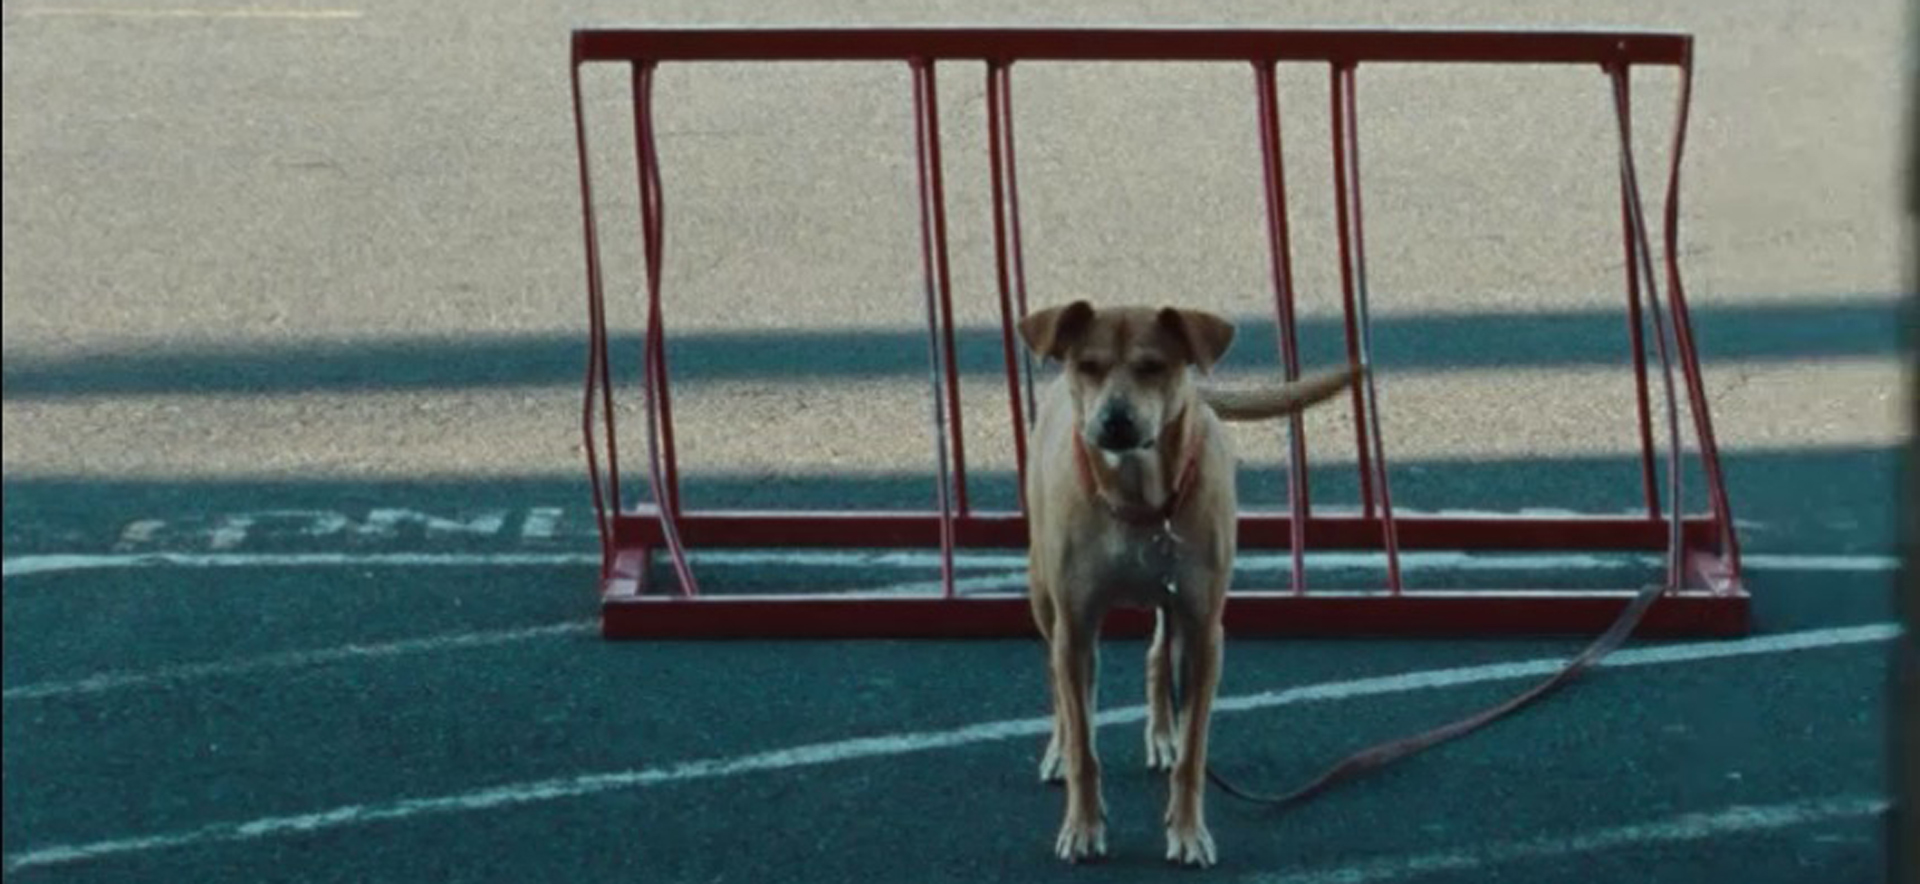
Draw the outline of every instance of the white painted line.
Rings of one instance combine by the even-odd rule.
[[[0,566],[0,576],[8,577],[76,571],[167,566],[189,568],[311,567],[398,567],[549,566],[598,565],[598,554],[572,553],[209,553],[157,552],[151,553],[108,555],[33,555],[6,559]]]
[[[801,597],[828,596],[852,596],[911,597],[936,596],[944,593],[944,582],[937,580],[916,581],[868,587],[859,587],[819,593],[804,593]],[[1027,585],[1026,572],[1021,571],[1004,574],[993,574],[954,578],[955,594],[962,597],[1015,588],[1024,589]]]
[[[1218,699],[1215,711],[1244,711],[1316,700],[1339,700],[1359,696],[1445,688],[1491,681],[1536,677],[1556,673],[1566,664],[1562,658],[1541,658],[1532,660],[1416,672],[1390,676],[1287,689]],[[1685,643],[1617,651],[1598,664],[1603,667],[1634,667],[1799,651],[1890,640],[1901,633],[1898,624],[1884,623],[1777,634],[1725,642]]]
[[[0,698],[6,701],[44,699],[144,687],[216,677],[324,665],[338,662],[377,659],[404,655],[500,645],[555,636],[589,634],[598,630],[596,622],[574,622],[511,630],[460,633],[381,643],[289,652],[232,660],[167,666],[147,672],[106,672],[75,680],[39,682],[5,689]]]
[[[924,597],[937,594],[942,590],[941,581],[906,582],[858,589],[819,593],[792,593],[755,598],[812,598],[824,596],[841,596]],[[1409,591],[1424,599],[1462,599],[1567,598],[1573,590],[1510,589],[1477,590],[1420,589]],[[1028,585],[1026,572],[1009,572],[1004,574],[965,578],[955,580],[957,593],[960,597],[985,597],[1025,589]],[[1376,598],[1389,594],[1386,588],[1372,589],[1316,589],[1309,592],[1316,598]],[[1627,599],[1637,596],[1637,589],[1583,589],[1578,591],[1580,596]],[[1269,588],[1268,592],[1280,591]]]
[[[1882,814],[1890,806],[1886,800],[1871,797],[1847,796],[1769,805],[1735,806],[1712,812],[1683,814],[1663,820],[1572,834],[1486,844],[1456,850],[1383,858],[1340,867],[1295,870],[1275,875],[1261,874],[1240,879],[1247,884],[1364,884],[1406,880],[1442,872],[1458,872],[1529,860],[1554,860],[1564,862],[1573,856],[1632,846],[1699,841],[1720,836],[1768,831]]]
[[[1025,570],[1008,572],[955,579],[956,594],[962,595],[1019,589],[1024,589],[1029,585]],[[912,597],[937,595],[945,591],[943,582],[937,579],[902,582],[884,585],[859,593],[863,595]]]
[[[151,552],[141,553],[24,555],[4,559],[4,577],[75,571],[166,566],[192,568],[309,567],[522,566],[598,565],[597,553],[377,553],[309,552],[303,553]],[[1402,566],[1409,570],[1509,571],[1593,570],[1661,564],[1660,556],[1551,555],[1419,552],[1402,554]],[[916,551],[861,553],[804,550],[782,551],[721,550],[689,553],[693,565],[931,569],[939,567],[939,554]],[[1900,567],[1898,557],[1882,555],[1830,555],[1762,554],[1743,557],[1743,565],[1754,570],[1862,573],[1890,572]],[[1374,553],[1311,553],[1305,558],[1311,569],[1382,569],[1385,557]],[[1023,569],[1028,561],[1023,554],[961,554],[954,557],[957,568]],[[1286,572],[1292,566],[1288,555],[1260,554],[1238,557],[1237,568],[1251,572]]]
[[[359,19],[365,14],[361,10],[332,9],[269,9],[245,7],[220,9],[212,8],[152,8],[36,7],[19,10],[19,14],[25,17],[157,19],[170,19],[343,20]]]
[[[229,660],[167,666],[144,672],[105,672],[73,680],[37,682],[5,689],[0,695],[5,701],[44,699],[88,694],[268,671],[326,665],[331,663],[499,645],[560,635],[593,633],[599,624],[589,621],[532,628],[450,634],[365,645],[353,644],[329,648],[288,652]],[[941,592],[942,584],[937,581],[815,594],[807,597],[925,595]],[[964,596],[978,592],[1026,586],[1024,572],[955,579],[956,592]],[[1333,596],[1378,594],[1329,591],[1320,595]],[[1632,591],[1620,591],[1622,598],[1633,595]],[[1537,595],[1555,595],[1547,591]]]
[[[312,813],[214,824],[177,832],[35,848],[5,858],[6,872],[183,846],[242,841],[433,815],[488,810],[619,791],[908,754],[1042,735],[1051,727],[1045,717],[987,722],[948,730],[912,732],[800,745],[729,758],[708,758],[656,767],[586,774],[491,787],[446,795],[342,806]],[[1304,686],[1221,699],[1214,708],[1220,714],[1505,680],[1555,671],[1565,662],[1557,657],[1421,672]],[[1883,623],[1736,640],[1627,650],[1602,661],[1605,667],[1630,667],[1801,651],[1887,641],[1900,633],[1897,624]],[[1106,710],[1097,717],[1102,727],[1144,721],[1143,705]]]
[[[5,689],[0,696],[5,701],[53,698],[268,671],[325,665],[330,663],[507,644],[559,635],[586,634],[599,629],[596,620],[521,629],[450,634],[366,645],[353,644],[329,648],[289,652],[233,660],[166,666],[147,672],[105,672],[73,680],[39,682]],[[963,578],[955,581],[957,591],[966,593],[989,583],[985,578]],[[822,596],[890,594],[884,589],[818,594]],[[932,584],[938,592],[939,582]]]
[[[1403,571],[1427,570],[1465,572],[1546,572],[1645,567],[1657,567],[1665,563],[1660,556],[1500,555],[1471,555],[1456,553],[1411,553],[1401,555]],[[1814,555],[1761,555],[1743,557],[1743,569],[1762,571],[1786,571],[1863,573],[1890,572],[1899,566],[1894,557]],[[1332,554],[1308,555],[1309,570],[1385,569],[1384,554]],[[1028,584],[1025,570],[967,578],[967,589],[977,592],[1022,589]],[[1285,556],[1261,555],[1238,557],[1235,570],[1248,573],[1291,573],[1291,559]],[[923,595],[941,592],[941,581],[916,580],[880,586],[864,591],[876,595]],[[1335,592],[1315,591],[1317,595],[1339,595]],[[1440,594],[1424,590],[1421,594]]]
[[[1741,556],[1742,567],[1763,570],[1854,572],[1868,571],[1893,572],[1900,567],[1899,557],[1887,555],[1777,555],[1760,554]]]
[[[1403,569],[1509,570],[1602,569],[1664,564],[1664,555],[1642,555],[1470,553],[1420,551],[1401,553]],[[886,568],[938,568],[940,555],[918,550],[858,553],[811,550],[708,550],[690,552],[689,559],[694,564],[741,566],[797,566]],[[1794,570],[1857,572],[1896,571],[1900,559],[1889,555],[1743,554],[1742,566],[1762,570]],[[1304,557],[1309,568],[1385,568],[1384,553],[1310,552]],[[1022,553],[960,553],[955,556],[956,567],[1004,569],[1025,568],[1028,557]],[[1248,571],[1289,571],[1292,557],[1286,553],[1240,554],[1235,566]]]
[[[450,634],[364,645],[356,644],[320,649],[280,653],[232,660],[166,666],[146,672],[105,672],[73,680],[37,682],[5,689],[0,696],[5,701],[48,699],[262,672],[324,665],[340,662],[492,646],[562,635],[587,634],[599,629],[594,620],[521,629]],[[955,580],[956,589],[963,594],[1001,578],[964,578]],[[819,594],[824,596],[887,594],[884,589]]]

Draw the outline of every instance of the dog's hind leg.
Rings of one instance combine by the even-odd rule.
[[[1146,683],[1147,715],[1145,731],[1145,754],[1147,767],[1151,770],[1171,770],[1177,760],[1176,718],[1171,703],[1169,680],[1172,674],[1170,655],[1170,638],[1165,610],[1156,610],[1154,634],[1146,657]]]

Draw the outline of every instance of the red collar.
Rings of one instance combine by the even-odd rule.
[[[1157,526],[1167,523],[1181,507],[1194,485],[1198,474],[1201,426],[1197,419],[1186,435],[1184,446],[1184,461],[1162,506],[1154,508],[1135,502],[1116,500],[1107,488],[1101,487],[1086,446],[1079,433],[1072,434],[1075,467],[1082,491],[1100,501],[1110,513],[1122,521],[1139,526]]]

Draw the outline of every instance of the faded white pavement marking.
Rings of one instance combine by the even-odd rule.
[[[372,644],[354,644],[233,659],[171,665],[145,671],[112,671],[69,680],[43,681],[5,689],[0,698],[8,701],[45,699],[248,674],[259,672],[309,667],[349,661],[501,645],[562,635],[591,633],[598,628],[598,622],[584,621],[518,629],[444,634]],[[964,592],[1001,579],[997,576],[989,578],[963,578],[955,581],[957,590]],[[844,595],[871,596],[891,594],[884,589],[819,595],[824,598]]]
[[[248,674],[259,672],[309,667],[348,661],[500,645],[561,635],[590,633],[598,629],[598,622],[582,622],[518,629],[445,634],[373,644],[357,644],[279,653],[244,658],[165,666],[153,670],[104,672],[76,679],[38,682],[5,689],[0,698],[9,701],[44,699]],[[882,589],[818,594],[821,598],[851,595],[865,597],[907,593]],[[956,591],[965,592],[1000,579],[996,577],[956,579]]]
[[[598,564],[597,555],[578,553],[401,553],[379,554],[317,553],[145,553],[101,555],[28,555],[5,560],[5,577],[136,567],[231,568],[257,567],[584,566]],[[108,672],[71,680],[41,682],[5,689],[4,699],[10,701],[93,693],[272,670],[322,665],[348,660],[502,644],[542,637],[554,626],[431,636],[372,645],[352,645],[273,654],[235,660],[176,665],[145,672]],[[905,568],[936,564],[937,556],[914,552],[862,555],[835,553],[770,553],[723,551],[698,556],[725,564],[796,564],[795,559],[843,564],[856,559],[864,564]],[[1747,559],[1755,567],[1815,571],[1882,571],[1897,565],[1890,557],[1856,556],[1758,556]],[[1457,569],[1539,567],[1538,556],[1466,556],[1458,554],[1413,554],[1408,564]],[[1017,589],[1026,585],[1024,570],[957,578],[955,589],[963,594]],[[820,595],[910,596],[940,592],[941,582],[922,580],[826,593]],[[1592,556],[1552,556],[1561,567],[1613,567],[1619,563]],[[1251,571],[1291,567],[1285,556],[1243,558],[1241,564]],[[1017,562],[1014,556],[974,556]]]
[[[279,653],[234,660],[172,665],[141,672],[108,672],[68,681],[39,682],[5,689],[0,698],[8,701],[41,699],[102,692],[269,671],[309,667],[348,661],[378,659],[405,655],[501,645],[556,636],[589,634],[597,630],[598,623],[581,621],[510,630],[459,633],[371,644],[353,644],[323,649]]]
[[[0,566],[0,576],[10,577],[63,572],[151,567],[171,567],[208,569],[264,567],[403,567],[426,566],[461,567],[598,565],[600,557],[596,554],[568,553],[216,553],[158,552],[131,554],[66,554],[30,555],[8,558]]]
[[[1529,860],[1564,860],[1579,855],[1632,846],[1698,841],[1720,836],[1761,832],[1880,814],[1890,806],[1884,799],[1859,796],[1843,796],[1796,802],[1756,806],[1738,805],[1711,812],[1685,814],[1661,820],[1563,835],[1474,845],[1456,850],[1386,857],[1338,867],[1295,869],[1283,873],[1255,875],[1240,879],[1247,884],[1365,884],[1414,879],[1441,872],[1458,872]]]
[[[5,558],[1,577],[63,572],[164,566],[188,568],[311,567],[450,567],[598,565],[599,556],[592,553],[523,552],[369,553],[329,552],[264,553],[216,552],[151,552],[96,554],[33,554]],[[931,569],[940,566],[938,554],[915,551],[860,553],[821,551],[718,551],[691,552],[692,564],[727,566],[755,566]],[[1661,564],[1660,556],[1530,555],[1483,555],[1437,552],[1403,553],[1402,568],[1471,571],[1595,570]],[[1894,571],[1900,562],[1892,555],[1744,555],[1742,565],[1751,570],[1873,573]],[[1310,568],[1382,568],[1385,558],[1374,553],[1309,553],[1305,558]],[[956,554],[958,568],[1024,569],[1026,557],[1021,554]],[[1247,572],[1288,571],[1291,567],[1290,555],[1260,554],[1238,556],[1236,567]]]
[[[1045,718],[993,721],[948,730],[912,732],[801,745],[728,758],[708,758],[656,767],[587,774],[504,785],[439,796],[350,805],[310,813],[213,824],[183,831],[37,848],[10,855],[4,863],[7,871],[199,844],[237,842],[431,815],[477,811],[693,781],[909,754],[1045,734],[1051,724]],[[1221,699],[1214,709],[1221,714],[1512,679],[1555,671],[1565,662],[1558,657],[1428,671],[1303,686]],[[1897,624],[1881,623],[1728,641],[1632,649],[1616,653],[1601,664],[1606,667],[1632,667],[1811,650],[1886,641],[1900,633]],[[1133,706],[1103,712],[1097,719],[1102,726],[1143,722],[1145,707]]]

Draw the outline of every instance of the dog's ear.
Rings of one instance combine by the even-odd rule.
[[[1078,300],[1066,305],[1049,308],[1029,314],[1018,323],[1021,336],[1034,353],[1045,358],[1063,358],[1068,349],[1091,327],[1094,310],[1086,300]]]
[[[1156,316],[1159,324],[1185,346],[1189,359],[1203,374],[1209,372],[1211,368],[1229,348],[1235,335],[1235,328],[1228,320],[1207,312],[1166,307]]]

